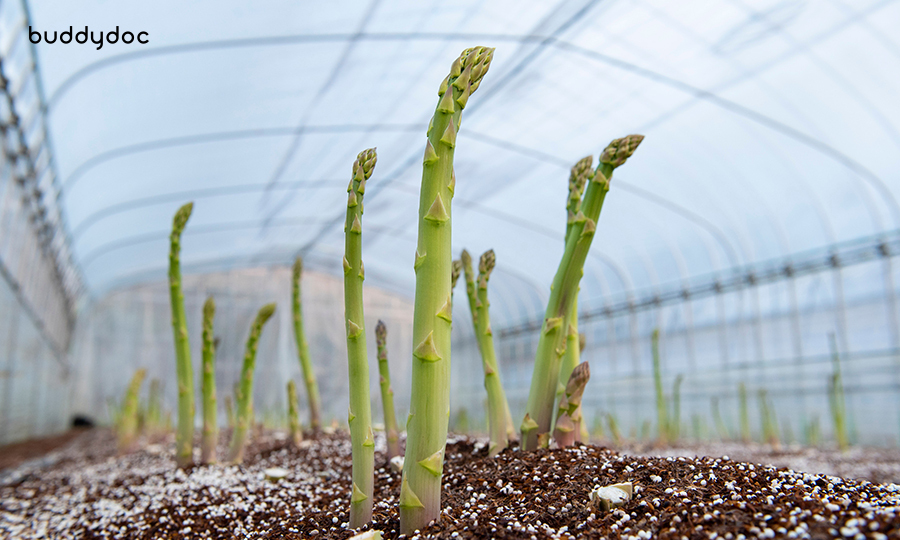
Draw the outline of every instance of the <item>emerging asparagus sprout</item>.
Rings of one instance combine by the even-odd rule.
[[[154,377],[150,382],[146,419],[146,429],[151,438],[156,437],[162,429],[162,412],[160,380]]]
[[[349,185],[345,229],[345,255],[343,260],[344,278],[344,295],[348,356],[350,402],[348,419],[351,433],[352,455],[352,486],[350,512],[350,527],[355,529],[363,526],[371,520],[373,505],[374,467],[374,438],[372,430],[369,383],[363,303],[364,266],[361,258],[363,198],[367,179],[371,178],[377,159],[375,148],[361,151],[353,165],[353,175]]]
[[[721,440],[729,440],[730,436],[729,431],[721,415],[718,397],[715,396],[711,398],[711,404],[713,419],[718,435]]]
[[[590,375],[589,365],[585,362],[577,365],[571,374],[566,386],[564,394],[559,404],[554,438],[560,447],[570,446],[574,445],[580,430],[576,423],[581,424],[581,418],[576,419],[576,415],[580,413],[581,400]]]
[[[292,305],[294,332],[297,345],[298,354],[304,378],[307,394],[310,413],[310,426],[313,432],[317,433],[320,429],[320,400],[316,377],[311,361],[303,324],[301,297],[301,277],[303,269],[303,263],[301,258],[297,257],[293,266],[292,281]]]
[[[215,313],[215,302],[211,296],[206,301],[203,308],[203,323],[202,338],[203,342],[202,359],[203,364],[202,379],[203,413],[203,427],[201,443],[201,461],[204,465],[217,462],[216,447],[218,437],[217,414],[217,406],[215,376],[216,339],[214,339],[213,324]]]
[[[488,375],[491,370],[498,373],[497,380],[501,394],[504,392],[499,380],[499,372],[490,366],[497,366],[496,357],[494,353],[492,336],[484,333],[491,330],[488,312],[489,305],[485,306],[486,320],[483,325],[479,326],[479,308],[481,307],[480,292],[476,285],[476,280],[471,257],[467,251],[463,250],[460,257],[459,262],[465,277],[466,285],[466,291],[476,337],[476,343],[482,358],[483,367],[485,372],[485,386],[488,387]],[[504,408],[506,438],[509,442],[517,439],[517,434],[505,395],[504,393],[501,401],[500,397],[494,396],[495,401],[502,403]],[[489,400],[489,419],[491,416],[491,393],[495,390],[488,390]],[[490,341],[490,349],[486,357],[485,346],[486,341]],[[497,448],[497,454],[505,448],[506,443]],[[485,300],[487,297],[486,288],[484,292]],[[492,382],[489,386],[495,386]]]
[[[493,48],[478,47],[464,50],[458,59],[453,62],[450,73],[440,86],[438,104],[427,133],[420,196],[417,250],[415,258],[416,282],[413,334],[412,388],[407,442],[399,503],[401,533],[409,535],[440,517],[440,491],[449,415],[451,296],[451,201],[455,188],[453,158],[462,111],[471,95],[476,91],[489,68],[494,52]]]
[[[386,344],[387,329],[383,321],[379,320],[375,329],[380,379],[380,385],[384,416],[384,420],[387,442],[387,457],[389,461],[396,456],[400,456],[399,433],[394,405],[393,390],[391,386]]]
[[[778,432],[776,415],[774,408],[770,407],[766,389],[759,389],[758,394],[763,440],[777,450],[781,448]]]
[[[849,447],[849,441],[846,418],[846,407],[841,373],[840,358],[834,333],[830,333],[829,340],[833,364],[833,372],[829,378],[828,387],[828,393],[830,410],[834,426],[835,435],[839,449],[844,453]]]
[[[237,409],[236,414],[236,421],[229,449],[228,462],[237,464],[242,463],[248,429],[252,427],[253,416],[252,405],[253,380],[256,356],[260,334],[265,323],[271,318],[277,306],[273,303],[264,306],[260,309],[252,325],[246,345],[245,353],[240,382],[236,390]]]
[[[194,430],[195,406],[192,365],[181,281],[180,260],[181,235],[192,212],[193,202],[181,206],[174,216],[172,232],[170,236],[169,277],[172,320],[176,353],[176,364],[178,388],[178,425],[176,435],[176,462],[179,467],[189,466],[192,462],[192,449]]]
[[[657,444],[663,446],[667,444],[669,429],[669,424],[667,416],[667,406],[664,394],[661,371],[659,348],[659,329],[654,329],[651,336],[651,343],[653,366],[657,413]]]
[[[489,310],[490,305],[487,288],[489,279],[496,263],[495,255],[493,250],[489,250],[480,257],[476,296],[476,315],[474,319],[476,335],[483,362],[484,376],[484,384],[488,397],[488,412],[490,439],[489,456],[495,456],[508,446],[507,426],[511,424],[507,399],[502,384],[494,347]]]
[[[119,451],[127,451],[133,446],[138,430],[139,421],[138,416],[140,388],[146,375],[146,369],[141,368],[136,371],[133,376],[126,391],[118,419],[118,443]]]
[[[747,400],[747,391],[743,382],[738,385],[739,409],[739,419],[742,443],[749,444],[751,441],[749,414]]]
[[[294,446],[299,446],[302,440],[302,431],[300,425],[298,414],[296,384],[292,379],[287,383],[288,401],[288,420],[291,440]]]
[[[614,170],[626,162],[644,138],[638,134],[612,141],[600,156],[598,166],[585,191],[581,205],[569,232],[564,253],[553,282],[539,340],[525,417],[521,425],[523,450],[537,449],[539,436],[550,432],[560,368],[566,348],[567,329],[566,318],[571,312],[571,306],[576,296],[586,258],[596,231],[596,225]]]
[[[671,414],[667,416],[668,428],[668,440],[672,443],[677,442],[681,434],[680,410],[681,408],[680,388],[684,378],[683,374],[678,374],[673,384],[672,398],[673,402]]]

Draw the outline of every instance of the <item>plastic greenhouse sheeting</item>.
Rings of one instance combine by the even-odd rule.
[[[347,182],[356,152],[376,145],[379,162],[367,190],[364,244],[367,284],[408,300],[414,289],[415,224],[425,131],[448,66],[463,48],[479,44],[497,47],[492,68],[467,108],[456,151],[453,251],[497,252],[492,314],[514,403],[523,403],[535,340],[533,323],[540,320],[563,245],[568,168],[584,155],[597,154],[611,139],[631,133],[647,135],[637,155],[615,175],[582,284],[580,309],[595,316],[588,328],[588,359],[614,363],[631,384],[648,374],[648,333],[659,326],[668,340],[667,374],[720,365],[741,380],[740,366],[783,364],[783,359],[808,359],[820,375],[828,364],[827,333],[836,332],[841,351],[892,359],[900,342],[894,298],[900,274],[891,260],[900,224],[900,40],[900,3],[893,1],[704,1],[418,2],[391,0],[304,3],[277,1],[255,4],[228,1],[121,3],[34,0],[28,3],[33,31],[147,31],[148,44],[36,44],[36,48],[54,154],[73,250],[95,308],[116,292],[164,280],[171,215],[190,199],[196,206],[183,241],[183,267],[191,275],[289,263],[298,253],[317,271],[339,275]],[[464,354],[475,358],[470,327],[454,324]],[[709,394],[688,378],[685,391],[697,391],[697,408],[707,410]],[[879,436],[895,436],[897,423]],[[884,367],[900,374],[893,359]],[[893,386],[882,397],[895,401]]]

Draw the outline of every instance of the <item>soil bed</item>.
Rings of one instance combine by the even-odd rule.
[[[420,532],[422,538],[656,538],[689,539],[792,538],[900,538],[900,486],[801,472],[719,458],[625,456],[605,448],[588,446],[523,453],[511,448],[495,458],[487,458],[484,442],[455,436],[448,443],[445,463],[442,519]],[[147,446],[139,451],[116,457],[114,437],[109,432],[95,430],[79,437],[64,448],[0,473],[0,538],[170,539],[181,538],[252,539],[348,538],[354,535],[346,525],[349,487],[350,445],[346,434],[324,435],[295,449],[277,432],[256,436],[243,466],[198,466],[186,471],[175,469],[172,442]],[[384,531],[385,538],[398,538],[397,496],[401,477],[386,467],[376,470],[374,528]],[[587,506],[592,488],[627,481],[635,483],[635,497],[620,509],[605,513]],[[290,476],[276,484],[264,480],[263,470],[275,466],[290,470]],[[376,463],[384,463],[384,438],[378,438]]]

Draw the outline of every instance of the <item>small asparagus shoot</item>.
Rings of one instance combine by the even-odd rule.
[[[746,387],[742,381],[738,386],[739,408],[739,422],[742,442],[748,445],[751,441],[751,437]]]
[[[130,450],[134,443],[138,430],[138,414],[140,389],[146,374],[146,369],[141,368],[136,371],[132,378],[124,396],[121,410],[118,421],[118,443],[119,451],[126,451]]]
[[[292,378],[287,384],[288,402],[288,420],[291,440],[295,447],[299,446],[302,440],[302,431],[300,425],[298,413],[296,384]]]
[[[193,379],[193,372],[181,281],[180,260],[181,236],[193,209],[193,203],[189,202],[181,207],[175,214],[170,239],[169,272],[170,296],[175,347],[176,351],[176,365],[178,388],[178,423],[176,435],[176,462],[179,467],[191,466],[193,455],[192,450],[194,430],[195,406]]]
[[[294,333],[300,362],[303,373],[310,413],[310,427],[315,434],[320,430],[320,401],[318,387],[315,372],[310,357],[308,345],[304,329],[301,298],[301,279],[303,268],[302,258],[297,257],[293,266],[292,281],[292,306]]]
[[[146,427],[149,434],[153,437],[157,436],[162,428],[162,414],[161,393],[160,380],[154,377],[150,382],[147,411]]]
[[[400,455],[399,438],[399,433],[393,399],[394,394],[391,384],[386,345],[387,329],[383,321],[379,320],[375,329],[380,379],[380,387],[383,406],[384,420],[387,442],[387,456],[388,460]]]
[[[597,222],[614,170],[625,163],[644,138],[639,135],[633,135],[611,142],[599,157],[600,162],[585,190],[582,204],[570,230],[563,255],[553,282],[538,345],[525,416],[521,426],[523,451],[537,449],[539,436],[550,433],[560,368],[566,345],[567,329],[564,323],[576,295],[583,271],[583,267],[596,231]]]
[[[665,446],[667,442],[668,429],[667,406],[664,393],[661,372],[659,348],[659,328],[653,330],[651,337],[651,343],[654,381],[655,389],[657,413],[657,444],[661,446]]]
[[[265,323],[271,318],[277,306],[273,303],[264,306],[260,309],[251,327],[246,346],[240,382],[236,394],[237,404],[235,429],[233,431],[229,451],[228,462],[237,464],[242,463],[248,429],[252,428],[253,414],[252,410],[253,392],[253,381],[257,349],[262,329]]]
[[[407,441],[399,501],[401,534],[409,535],[440,517],[441,480],[449,417],[451,301],[451,201],[455,188],[453,160],[462,111],[471,95],[479,86],[490,65],[494,49],[477,47],[464,50],[458,59],[453,62],[450,73],[440,86],[438,104],[427,133],[420,197],[417,248],[415,257],[416,281],[413,333],[412,387],[409,419],[407,423]]]
[[[203,427],[201,443],[201,461],[204,465],[217,462],[216,447],[218,438],[217,409],[215,370],[216,340],[214,339],[213,324],[215,313],[215,302],[211,296],[206,301],[203,308],[203,325],[202,335],[203,347],[202,354],[203,370],[202,374],[203,420]]]
[[[354,529],[364,526],[371,520],[374,498],[374,437],[372,431],[368,366],[363,305],[363,293],[364,267],[362,260],[362,228],[363,200],[366,182],[372,175],[377,159],[375,148],[361,151],[353,165],[353,175],[349,185],[345,229],[345,253],[343,261],[344,277],[344,294],[350,394],[349,417],[352,451],[352,484],[350,500],[350,527]]]
[[[508,402],[502,384],[497,360],[494,345],[489,312],[490,303],[487,289],[489,279],[496,263],[496,258],[493,250],[489,250],[480,257],[476,291],[477,296],[475,326],[476,334],[483,362],[484,378],[484,384],[488,398],[488,413],[490,440],[489,456],[495,456],[507,447],[508,441],[506,429],[511,420],[508,416]]]
[[[828,387],[828,393],[831,416],[833,421],[836,440],[839,448],[841,452],[845,452],[849,447],[849,441],[846,418],[846,409],[842,378],[841,373],[840,358],[834,333],[830,333],[829,340],[833,364],[833,372],[829,378]]]
[[[580,413],[580,407],[583,394],[590,376],[590,371],[588,362],[582,362],[573,370],[567,383],[564,394],[559,403],[554,437],[559,447],[573,446],[580,428],[576,425],[576,415]],[[578,424],[582,423],[581,418],[577,418]]]

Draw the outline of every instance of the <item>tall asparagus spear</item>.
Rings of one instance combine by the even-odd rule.
[[[246,346],[241,378],[236,394],[237,403],[236,422],[229,449],[228,462],[233,463],[242,463],[247,432],[252,426],[253,417],[252,410],[253,380],[256,356],[260,334],[264,325],[275,312],[276,304],[272,303],[264,306],[260,309],[252,325]]]
[[[170,238],[169,274],[171,309],[176,355],[176,365],[178,388],[178,423],[176,435],[176,462],[179,467],[191,466],[194,428],[195,407],[192,366],[183,295],[181,284],[180,259],[181,235],[192,212],[193,202],[181,206],[174,216],[172,232]]]
[[[203,346],[202,355],[203,369],[202,380],[203,412],[203,427],[201,445],[201,462],[205,464],[217,462],[216,447],[218,437],[216,389],[215,380],[215,359],[216,349],[213,331],[213,321],[215,313],[215,303],[211,295],[206,301],[203,308],[203,329],[202,334]]]
[[[288,400],[288,418],[291,440],[295,446],[298,446],[302,440],[302,433],[298,416],[296,384],[292,378],[287,384]]]
[[[452,66],[450,73],[440,86],[438,104],[427,133],[420,198],[417,253],[415,262],[416,282],[413,334],[412,392],[409,419],[407,423],[407,440],[399,505],[401,534],[410,534],[440,517],[441,480],[449,417],[451,293],[451,200],[455,187],[453,160],[461,114],[471,94],[476,91],[489,67],[494,49],[477,47],[464,50]]]
[[[400,455],[399,440],[399,432],[397,423],[393,397],[394,393],[391,386],[386,344],[387,329],[383,321],[379,320],[375,328],[380,378],[380,386],[382,399],[387,442],[387,451],[389,460],[394,457]]]
[[[373,504],[374,468],[374,439],[371,424],[371,415],[368,366],[363,305],[363,291],[364,267],[361,256],[362,246],[362,227],[361,222],[366,180],[371,177],[377,160],[375,148],[361,151],[353,165],[353,176],[348,187],[348,199],[345,228],[345,255],[343,260],[344,276],[344,297],[348,354],[350,399],[349,416],[352,450],[352,487],[350,511],[350,527],[355,529],[363,526],[371,520]]]
[[[585,362],[577,365],[572,372],[563,397],[559,404],[556,426],[554,433],[554,437],[559,447],[572,446],[576,441],[576,437],[580,429],[575,423],[581,424],[581,418],[576,418],[580,413],[580,407],[583,394],[590,375],[589,365]]]
[[[560,370],[556,398],[557,402],[562,402],[568,382],[573,371],[580,361],[580,350],[579,345],[577,295],[577,291],[565,320],[566,326],[566,346]],[[569,190],[566,207],[567,221],[565,239],[567,241],[573,227],[581,206],[581,200],[586,183],[593,173],[593,156],[587,156],[580,160],[571,168],[569,182]]]
[[[487,291],[487,284],[496,262],[494,251],[490,250],[482,255],[479,262],[479,274],[477,282],[477,317],[475,321],[477,339],[479,343],[483,361],[484,377],[484,384],[488,397],[488,409],[490,440],[489,455],[494,456],[501,452],[507,445],[506,425],[511,421],[508,417],[508,404],[501,381],[494,346],[490,321],[489,308],[490,304]]]
[[[142,368],[135,372],[129,384],[123,401],[118,423],[118,443],[119,451],[126,451],[132,448],[138,429],[138,416],[140,388],[146,375],[146,369]]]
[[[596,225],[613,171],[627,160],[643,139],[639,134],[611,141],[600,157],[600,163],[586,189],[581,207],[575,218],[566,243],[566,248],[554,279],[539,340],[527,406],[527,411],[521,427],[523,451],[537,449],[539,436],[549,433],[562,356],[565,352],[567,329],[564,323],[576,295],[584,264],[596,229]]]
[[[467,296],[476,336],[476,343],[482,358],[483,366],[486,373],[489,371],[488,364],[483,346],[484,337],[482,331],[479,331],[479,324],[478,320],[481,301],[479,298],[479,292],[475,282],[475,275],[472,263],[472,259],[467,250],[463,250],[459,260],[460,264],[465,276]],[[517,439],[517,433],[512,418],[508,403],[504,396],[503,403],[506,418],[505,427],[506,435],[508,441],[513,441]],[[490,324],[488,320],[485,325],[490,329]],[[505,445],[497,451],[502,451]],[[496,363],[495,354],[494,357],[494,363]]]
[[[320,429],[320,400],[316,377],[311,361],[303,324],[303,318],[301,300],[301,278],[303,267],[302,259],[297,257],[293,266],[292,287],[292,305],[294,330],[298,353],[306,387],[310,414],[310,426],[313,432],[317,433]]]

